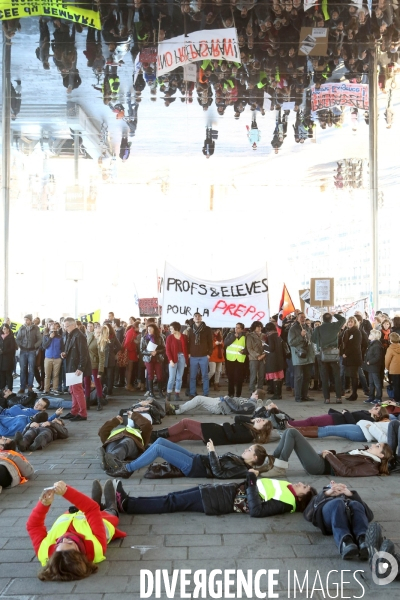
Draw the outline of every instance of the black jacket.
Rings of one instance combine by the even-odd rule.
[[[267,373],[275,373],[284,370],[285,366],[282,343],[282,340],[275,331],[267,336],[266,342],[264,342],[263,346],[266,353],[265,362],[266,366],[265,371]]]
[[[384,353],[382,345],[379,340],[374,340],[369,343],[367,350],[365,354],[364,362],[362,366],[364,371],[371,373],[379,373],[382,371],[384,363]]]
[[[248,467],[245,462],[241,457],[231,453],[227,453],[221,456],[217,456],[216,452],[209,452],[208,461],[203,461],[207,469],[205,462],[209,462],[210,466],[210,472],[206,472],[208,477],[214,477],[220,479],[233,479],[246,477],[248,472]]]
[[[323,535],[332,535],[332,532],[326,530],[322,514],[322,510],[324,505],[331,500],[341,498],[345,501],[349,500],[352,501],[356,501],[360,503],[364,506],[368,521],[371,522],[374,517],[373,513],[366,503],[364,502],[355,490],[352,490],[352,497],[349,497],[343,494],[340,496],[331,497],[325,496],[324,492],[329,488],[324,486],[322,493],[321,491],[317,496],[314,496],[306,508],[303,514],[304,518],[320,529]]]
[[[15,354],[17,349],[17,345],[13,333],[9,333],[4,339],[0,336],[0,371],[14,371],[14,364]]]
[[[191,357],[198,357],[211,356],[213,349],[213,336],[212,331],[209,327],[205,325],[203,329],[200,334],[200,344],[196,345],[195,342],[195,335],[192,328],[188,328],[188,352]]]
[[[345,358],[343,358],[343,365],[350,367],[360,367],[362,364],[362,356],[361,345],[362,337],[361,333],[357,327],[351,327],[345,331],[342,342],[343,348],[343,355],[345,355]]]
[[[105,347],[105,354],[104,367],[115,367],[116,363],[116,354],[120,351],[122,347],[119,341],[115,335],[114,337],[109,340]]]
[[[228,484],[207,484],[199,486],[205,514],[208,515],[215,515],[228,514],[233,512],[234,499],[241,484],[230,483]],[[258,491],[257,484],[257,479],[254,473],[247,473],[247,498],[250,516],[256,518],[268,517],[292,511],[292,506],[278,500],[273,500],[263,501]]]
[[[66,362],[66,372],[69,373],[74,372],[78,370],[83,372],[83,376],[91,376],[92,370],[86,337],[78,328],[74,328],[68,336],[65,346]]]
[[[358,421],[362,420],[366,420],[372,422],[376,422],[368,410],[360,410],[351,412],[346,410],[343,414],[339,412],[334,409],[329,409],[328,414],[332,415],[334,425],[351,424],[357,424]]]

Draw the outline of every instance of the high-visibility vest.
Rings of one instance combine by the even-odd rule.
[[[3,461],[10,463],[16,470],[20,479],[20,484],[26,483],[29,480],[23,476],[20,471],[20,470],[17,465],[12,459],[8,458],[7,459],[4,455],[0,455],[0,465],[2,460]],[[5,453],[18,456],[23,460],[26,462],[28,462],[26,458],[21,454],[17,452],[10,450],[6,450]]]
[[[84,536],[86,540],[92,541],[94,548],[94,557],[93,562],[98,563],[105,560],[102,546],[98,539],[94,536],[84,513],[80,511],[73,514],[66,513],[60,516],[55,522],[45,538],[41,542],[38,553],[38,558],[42,566],[45,566],[49,557],[49,547],[56,543],[56,540],[64,535],[67,531],[71,522],[76,532]],[[107,539],[107,543],[113,538],[115,531],[115,527],[108,521],[103,518],[103,523],[105,527]]]
[[[108,437],[108,440],[118,434],[124,431],[126,431],[139,438],[143,445],[143,439],[140,430],[133,428],[129,426],[123,426],[119,428],[112,431]]]
[[[273,499],[286,503],[292,506],[291,514],[296,511],[296,500],[294,495],[287,487],[291,484],[288,482],[272,479],[263,478],[257,480],[257,485],[258,491],[263,500],[265,501]]]
[[[246,356],[239,352],[244,349],[246,344],[246,339],[244,334],[240,339],[236,339],[233,343],[226,348],[226,357],[228,361],[237,361],[241,363],[245,363]]]

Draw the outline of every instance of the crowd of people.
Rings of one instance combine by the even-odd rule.
[[[108,542],[127,534],[117,530],[119,514],[147,514],[192,511],[211,515],[242,513],[258,518],[299,511],[325,535],[332,535],[342,558],[368,560],[376,572],[376,551],[382,549],[392,554],[400,566],[400,560],[391,541],[384,539],[379,524],[373,522],[373,512],[356,491],[333,478],[383,476],[400,473],[399,391],[400,317],[392,319],[378,311],[372,321],[359,312],[347,319],[341,314],[324,313],[322,321],[312,323],[298,309],[281,322],[276,314],[265,324],[255,321],[248,330],[240,322],[231,330],[209,328],[198,312],[182,327],[178,321],[163,326],[157,318],[120,320],[111,311],[103,322],[84,322],[68,317],[58,320],[34,318],[28,313],[15,336],[8,319],[4,319],[0,341],[1,396],[0,401],[0,485],[5,488],[26,483],[34,471],[23,453],[46,447],[55,440],[69,439],[68,424],[87,420],[92,403],[100,410],[117,402],[113,392],[118,387],[137,397],[127,409],[125,399],[117,415],[105,421],[99,430],[101,466],[109,477],[103,488],[95,479],[91,499],[61,480],[44,490],[26,525],[42,568],[39,573],[41,581],[82,579],[97,571],[97,563],[104,560]],[[315,400],[308,395],[312,379],[314,392],[321,388],[325,403],[330,403],[329,391],[335,389],[335,404],[342,403],[342,391],[351,384],[350,402],[357,399],[358,385],[368,384],[368,408],[334,411],[294,421],[274,402],[281,399],[284,380],[297,403]],[[126,479],[141,467],[148,467],[145,478],[184,477],[242,480],[226,484],[202,485],[161,496],[144,497],[128,496],[119,478]],[[202,407],[213,414],[234,415],[234,423],[207,423],[185,418],[159,430],[152,428],[170,414],[179,415]],[[294,452],[307,474],[333,477],[330,484],[319,492],[306,483],[286,481],[289,460]],[[345,452],[326,450],[318,453],[306,438],[325,437],[329,435],[372,444]],[[48,532],[43,522],[56,495],[64,496],[75,508],[57,519]],[[207,454],[196,454],[179,445],[182,440],[197,440],[207,445]],[[215,445],[250,444],[240,455],[230,451],[218,456]],[[20,390],[12,393],[18,347]],[[221,376],[228,379],[228,395],[220,396]],[[383,381],[393,399],[382,399]],[[180,404],[183,384],[190,399]],[[264,444],[279,442],[271,453]],[[210,396],[210,378],[217,396]],[[203,395],[196,394],[198,385],[203,386]],[[151,464],[159,457],[166,463]],[[242,394],[247,381],[249,393]],[[36,377],[37,390],[32,389]]]
[[[195,98],[205,112],[214,105],[219,116],[230,114],[238,120],[247,106],[260,117],[265,114],[265,100],[269,98],[271,110],[275,110],[275,128],[269,133],[271,146],[278,152],[287,136],[289,108],[281,106],[288,102],[297,114],[293,130],[295,142],[302,143],[313,136],[316,122],[324,129],[333,126],[340,127],[343,122],[346,108],[344,104],[321,106],[314,112],[311,107],[311,87],[318,89],[326,82],[368,83],[371,59],[375,46],[379,47],[380,87],[385,93],[394,87],[400,41],[400,18],[398,6],[384,0],[372,3],[371,9],[366,5],[335,3],[325,8],[313,3],[307,10],[302,0],[264,2],[252,0],[201,2],[182,0],[171,3],[138,0],[133,4],[99,2],[101,31],[57,18],[38,17],[40,42],[35,54],[45,70],[56,68],[68,93],[82,85],[81,75],[95,77],[98,83],[92,86],[101,93],[103,101],[119,119],[125,121],[120,150],[120,158],[127,161],[138,121],[138,108],[146,89],[154,102],[159,95],[166,108],[176,101],[193,102]],[[183,66],[163,75],[157,75],[157,43],[167,39],[201,30],[236,28],[241,60],[216,60],[211,57],[195,63],[197,70],[196,82],[185,81]],[[308,56],[299,52],[302,28],[327,28],[327,52],[320,56]],[[354,130],[359,120],[369,123],[368,104],[361,107],[355,102],[347,106]],[[17,19],[2,22],[6,36],[23,35],[23,24]],[[121,90],[120,70],[132,71],[132,85],[130,90]],[[76,47],[76,35],[85,36],[84,65]],[[393,119],[393,108],[388,103],[386,116],[389,128]],[[15,96],[20,110],[21,96],[19,91]],[[85,70],[85,66],[94,72],[90,75]],[[210,140],[210,149],[216,143]],[[256,143],[261,139],[258,131]]]

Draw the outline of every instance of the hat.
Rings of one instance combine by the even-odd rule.
[[[24,316],[24,319],[28,319],[32,321],[33,320],[33,316],[32,314],[28,314]]]

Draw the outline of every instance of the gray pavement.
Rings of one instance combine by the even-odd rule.
[[[140,570],[164,569],[170,576],[174,569],[206,570],[208,574],[214,569],[253,570],[253,574],[260,569],[279,569],[276,591],[280,598],[400,598],[400,583],[393,583],[388,586],[375,586],[367,563],[342,561],[331,537],[325,537],[299,514],[281,516],[260,520],[237,514],[213,517],[192,513],[178,513],[170,515],[121,515],[120,526],[129,536],[111,543],[107,553],[107,560],[99,565],[99,573],[86,580],[67,583],[42,583],[36,577],[38,564],[25,529],[26,520],[42,489],[61,479],[90,495],[92,479],[98,478],[104,483],[107,478],[100,467],[96,450],[99,446],[98,430],[100,425],[133,399],[116,389],[116,396],[101,413],[91,409],[87,423],[69,423],[70,438],[53,444],[44,450],[25,454],[35,468],[34,478],[26,484],[3,492],[0,497],[1,532],[0,537],[0,599],[49,600],[56,597],[73,595],[74,600],[105,600],[140,597]],[[398,475],[385,478],[358,478],[345,481],[359,491],[375,513],[375,519],[381,523],[387,536],[394,540],[398,548],[400,539]],[[141,469],[123,484],[132,495],[155,495],[192,487],[207,480],[173,479],[154,481],[143,479],[145,469]],[[287,391],[279,405],[293,417],[299,418],[327,412],[320,392],[310,392],[316,401],[298,405]],[[330,478],[307,475],[295,456],[289,465],[288,480],[308,482],[320,489]],[[316,449],[333,448],[343,450],[357,448],[357,443],[332,438],[311,441]],[[64,509],[67,503],[61,498],[56,498],[48,518],[49,526]],[[195,412],[197,418],[204,421],[223,422],[232,418]],[[206,448],[201,442],[188,442],[181,442],[192,452],[206,453]],[[298,591],[308,570],[308,593]],[[242,453],[243,447],[218,447],[219,452],[232,451]],[[180,416],[165,417],[162,426],[172,425]],[[262,576],[260,582],[261,590],[267,590],[267,578]],[[210,591],[204,597],[236,598],[227,594],[214,596]],[[361,396],[356,403],[343,403],[353,409],[362,403]],[[168,597],[178,598],[187,597],[180,594],[178,581],[177,591]],[[295,574],[300,582],[295,595],[293,587]],[[162,584],[160,598],[166,598],[165,589]],[[267,444],[267,450],[272,451],[276,444]],[[360,570],[356,576],[361,585],[353,576],[355,570]],[[254,589],[249,597],[258,597]],[[188,585],[187,594],[194,586]]]

